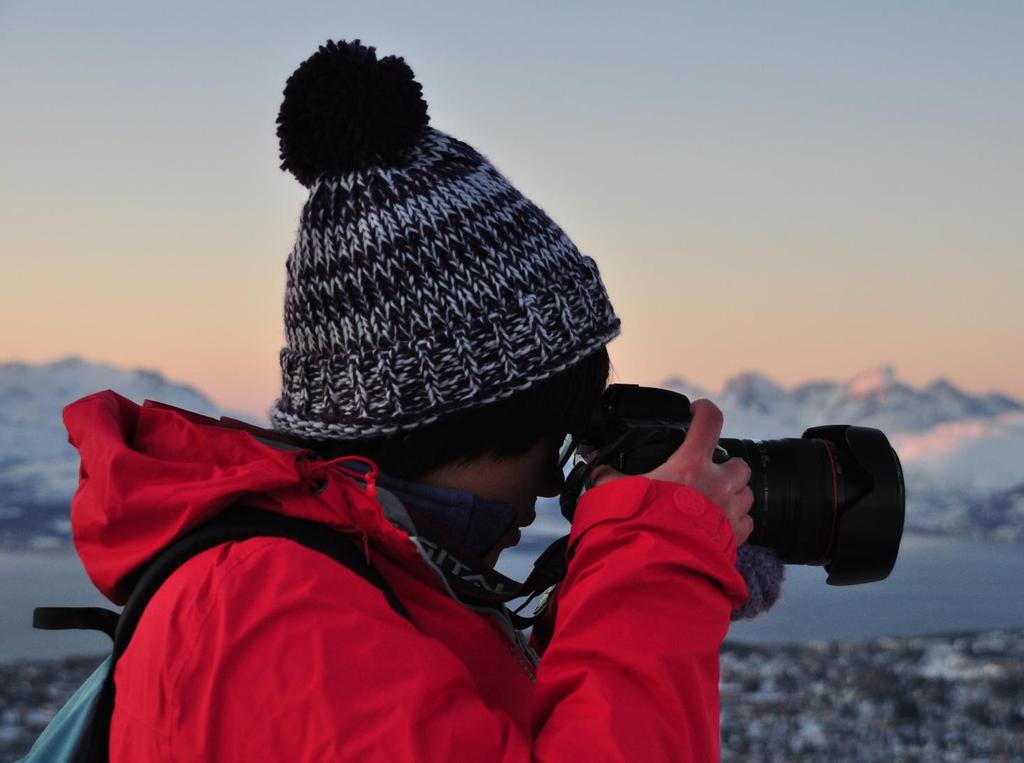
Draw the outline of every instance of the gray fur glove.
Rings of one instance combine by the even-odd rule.
[[[771,608],[779,598],[784,577],[784,565],[772,550],[759,546],[745,544],[739,547],[737,557],[737,568],[745,580],[750,594],[746,603],[732,612],[731,620],[751,619]]]

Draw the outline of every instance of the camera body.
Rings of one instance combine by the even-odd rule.
[[[889,575],[897,558],[905,516],[905,487],[899,458],[880,430],[844,424],[809,428],[801,437],[772,440],[721,439],[713,457],[717,463],[737,456],[751,467],[753,533],[748,542],[773,549],[784,563],[824,566],[831,585],[847,585],[881,580]],[[682,444],[691,421],[690,402],[683,394],[664,389],[617,384],[609,386],[582,431],[571,433],[570,453],[575,448],[579,460],[567,479],[561,498],[562,511],[570,520],[589,473],[603,463],[629,475],[645,474],[663,463]]]

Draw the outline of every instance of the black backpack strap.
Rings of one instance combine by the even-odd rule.
[[[36,608],[34,615],[33,626],[46,629],[83,628],[103,630],[112,636],[114,643],[110,669],[94,709],[93,721],[79,742],[71,759],[76,763],[104,763],[109,760],[109,733],[114,704],[114,666],[129,644],[144,610],[151,598],[176,569],[198,554],[225,543],[261,537],[285,538],[326,555],[350,569],[382,592],[390,605],[399,614],[412,622],[411,617],[377,570],[368,564],[363,554],[350,537],[333,530],[322,523],[290,517],[251,507],[233,506],[164,549],[148,565],[137,581],[120,615],[101,608]]]
[[[117,612],[108,609],[97,607],[39,607],[34,609],[33,614],[32,627],[37,629],[50,630],[58,630],[79,629],[103,631],[113,640],[119,616]]]

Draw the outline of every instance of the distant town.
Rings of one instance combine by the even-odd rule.
[[[721,659],[722,761],[780,763],[791,761],[833,761],[844,763],[876,763],[888,761],[999,763],[1024,761],[1024,629],[908,639],[882,638],[862,643],[826,642],[792,646],[725,646]]]
[[[1024,629],[903,639],[883,638],[861,643],[827,642],[779,646],[724,645],[721,656],[722,760],[740,763],[787,763],[791,761],[886,762],[913,761],[949,763],[1019,763],[1024,761]],[[63,702],[98,665],[100,657],[76,657],[50,661],[26,660],[0,665],[0,761],[13,761],[23,754]]]

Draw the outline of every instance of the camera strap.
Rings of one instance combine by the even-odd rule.
[[[559,538],[549,545],[537,559],[531,572],[523,582],[515,581],[483,563],[478,556],[450,537],[428,520],[415,512],[408,510],[416,527],[416,540],[430,561],[443,577],[450,590],[463,602],[472,606],[497,608],[517,599],[527,599],[515,612],[510,612],[514,625],[520,629],[529,626],[540,614],[540,610],[529,617],[518,614],[530,601],[559,583],[565,576],[568,535]]]
[[[587,453],[574,467],[567,478],[560,496],[560,511],[567,520],[573,521],[578,501],[585,486],[589,486],[589,479],[594,469],[601,465],[608,464],[621,469],[621,455],[640,445],[649,438],[650,433],[642,428],[634,428],[627,431],[598,451]]]

